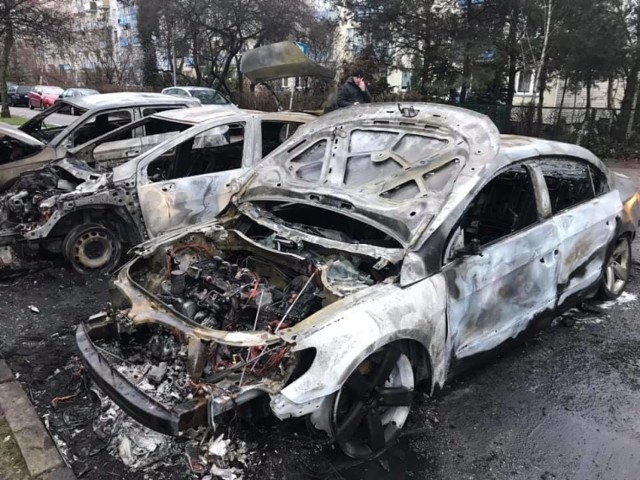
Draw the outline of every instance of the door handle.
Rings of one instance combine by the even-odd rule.
[[[125,156],[130,157],[134,157],[139,155],[140,153],[140,151],[138,150],[131,150],[125,152]]]
[[[175,189],[175,184],[173,183],[168,183],[163,186],[161,190],[164,192],[168,192],[176,190]]]

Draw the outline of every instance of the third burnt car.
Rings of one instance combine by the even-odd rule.
[[[32,118],[18,128],[0,123],[0,191],[10,186],[21,173],[39,168],[51,161],[64,158],[68,150],[83,144],[121,126],[159,111],[171,109],[200,106],[195,100],[151,93],[133,93],[126,92],[100,95],[78,96],[64,98],[50,108]],[[68,125],[57,125],[51,116],[72,109],[81,116]],[[132,138],[139,137],[140,133],[133,131]]]
[[[305,126],[248,175],[244,186],[217,222],[181,228],[142,244],[113,281],[111,309],[78,326],[77,340],[82,360],[99,386],[136,420],[161,432],[176,435],[192,426],[214,424],[224,412],[262,396],[268,398],[277,418],[306,417],[315,428],[329,435],[350,457],[376,456],[394,441],[409,415],[413,393],[419,381],[432,390],[442,387],[461,366],[543,324],[593,294],[612,299],[621,294],[629,278],[631,249],[639,216],[639,195],[628,178],[614,173],[585,148],[537,139],[500,135],[488,117],[453,107],[425,104],[406,106],[374,104],[335,111]],[[156,203],[165,204],[172,186],[152,187]],[[164,371],[150,383],[143,372]]]

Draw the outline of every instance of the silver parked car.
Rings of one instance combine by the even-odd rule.
[[[226,105],[231,104],[230,100],[219,91],[215,89],[206,87],[186,86],[181,87],[171,87],[163,89],[161,93],[163,94],[181,97],[190,97],[198,101],[203,105]]]
[[[584,299],[597,294],[610,299],[621,294],[629,277],[632,243],[640,215],[640,195],[628,178],[614,173],[585,148],[532,138],[501,136],[488,117],[454,107],[428,104],[373,104],[336,111],[306,125],[246,176],[244,186],[217,222],[180,228],[141,244],[113,281],[112,308],[79,326],[76,335],[82,361],[101,388],[138,422],[173,436],[195,425],[216,424],[224,412],[267,394],[277,418],[305,417],[351,457],[366,458],[380,454],[396,439],[409,414],[415,385],[423,381],[431,391],[442,387],[453,374],[482,355],[524,335]],[[167,204],[172,182],[154,190],[155,204]]]
[[[52,160],[64,158],[68,149],[85,143],[121,126],[161,110],[200,106],[194,99],[172,97],[151,93],[113,93],[111,94],[67,97],[61,100],[52,107],[37,115],[18,128],[0,124],[0,191],[6,188],[23,172],[39,168]],[[61,126],[55,123],[51,115],[72,109],[81,116],[67,126]],[[138,136],[138,132],[133,132],[133,136]]]

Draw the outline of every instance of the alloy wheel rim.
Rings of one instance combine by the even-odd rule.
[[[628,280],[629,274],[629,262],[630,254],[628,245],[625,239],[619,241],[611,255],[605,271],[605,280],[607,288],[613,295],[619,295],[622,291]]]
[[[366,458],[374,456],[382,452],[404,424],[409,414],[414,385],[414,376],[410,361],[398,348],[390,348],[373,355],[359,366],[348,378],[343,387],[336,395],[332,412],[332,428],[335,440],[346,454],[355,458]]]

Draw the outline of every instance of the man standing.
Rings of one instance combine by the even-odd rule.
[[[338,95],[337,104],[339,108],[347,107],[364,103],[371,103],[372,99],[364,80],[364,73],[362,69],[358,69],[353,72],[351,77],[344,83]]]

